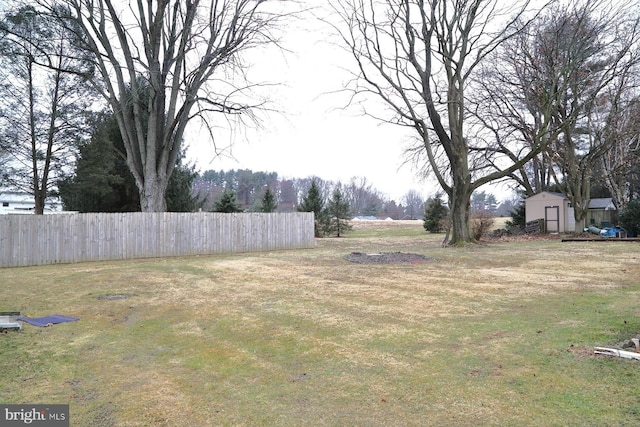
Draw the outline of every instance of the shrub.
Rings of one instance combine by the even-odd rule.
[[[637,236],[640,231],[640,201],[636,200],[630,202],[622,211],[619,216],[619,221],[622,228],[625,229],[630,237]]]
[[[471,221],[471,231],[474,239],[479,241],[481,237],[489,231],[494,224],[495,221],[493,216],[489,212],[485,211],[480,211],[473,214]]]

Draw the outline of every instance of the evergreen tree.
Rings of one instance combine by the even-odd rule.
[[[373,216],[373,217],[377,216],[380,210],[380,204],[378,201],[370,200],[366,205],[361,211],[361,214],[365,216]]]
[[[311,185],[298,208],[298,212],[313,212],[315,216],[314,229],[315,237],[322,237],[323,233],[326,213],[324,210],[324,201],[322,198],[319,186],[315,178],[311,180]]]
[[[233,213],[242,212],[242,209],[239,204],[237,200],[235,192],[229,190],[225,190],[220,200],[215,203],[214,212]]]
[[[437,194],[434,198],[430,198],[426,203],[423,226],[428,232],[433,233],[443,232],[444,227],[444,221],[448,214],[448,208],[442,203],[440,194]]]
[[[85,212],[131,212],[140,210],[139,197],[135,182],[126,165],[126,161],[118,152],[117,147],[121,139],[115,120],[109,114],[97,114],[92,125],[94,129],[90,140],[80,144],[73,175],[64,177],[58,184],[61,198],[66,210]]]
[[[169,212],[195,212],[202,208],[204,201],[193,195],[192,190],[192,185],[194,180],[198,174],[195,170],[195,165],[185,165],[181,162],[184,156],[184,152],[177,159],[176,165],[170,178],[168,186],[165,194],[167,210]]]
[[[518,205],[516,205],[510,213],[511,219],[505,222],[506,229],[511,232],[524,232],[526,225],[526,216],[525,203],[523,199]]]
[[[619,218],[620,224],[627,232],[629,237],[636,237],[640,232],[640,200],[634,200],[627,204],[620,214]]]
[[[325,226],[325,231],[327,235],[335,235],[339,237],[353,227],[349,224],[350,208],[349,203],[344,198],[339,188],[336,188],[333,193],[332,197],[329,201],[324,218],[326,219]]]
[[[264,213],[268,213],[275,212],[278,206],[274,193],[267,187],[265,192],[262,197],[261,204],[259,211]]]

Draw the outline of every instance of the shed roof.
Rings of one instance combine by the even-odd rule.
[[[551,192],[543,191],[527,198],[528,199],[546,198],[549,197],[554,198],[565,199],[567,198],[565,194],[555,192]]]
[[[591,198],[589,204],[589,209],[602,210],[617,210],[612,198]],[[566,199],[568,198],[565,194],[556,192],[549,192],[543,191],[527,198],[527,199],[548,198],[546,197]]]
[[[593,198],[592,200],[591,198],[589,205],[589,209],[613,210],[616,210],[616,208],[612,198]]]

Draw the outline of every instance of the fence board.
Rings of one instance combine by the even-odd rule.
[[[230,214],[205,212],[193,213],[139,213],[102,213],[46,215],[0,215],[0,267],[12,267],[64,263],[156,257],[164,257],[309,248],[314,246],[313,213],[242,213]]]

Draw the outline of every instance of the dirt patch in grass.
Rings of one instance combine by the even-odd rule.
[[[434,260],[424,255],[413,253],[394,252],[372,253],[353,252],[344,258],[351,262],[367,264],[368,263],[380,264],[393,263],[409,263],[416,264]]]
[[[105,295],[101,295],[97,297],[97,299],[102,300],[116,300],[127,299],[138,295],[134,294],[107,294]]]

